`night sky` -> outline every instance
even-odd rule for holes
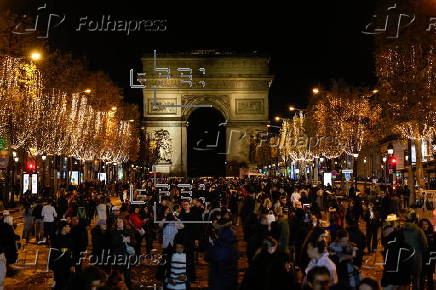
[[[272,1],[265,1],[261,4],[256,2],[218,1],[121,1],[73,0],[48,0],[44,1],[14,0],[7,0],[15,12],[37,16],[36,8],[47,2],[47,9],[39,15],[50,14],[65,15],[65,21],[49,33],[50,47],[72,52],[76,56],[86,57],[92,69],[106,71],[121,88],[127,101],[142,106],[142,96],[140,90],[129,88],[129,69],[140,71],[140,58],[145,53],[152,53],[155,48],[158,52],[168,52],[199,49],[214,49],[239,52],[248,52],[257,51],[271,56],[271,72],[275,77],[271,90],[270,101],[270,115],[286,114],[288,105],[305,106],[312,87],[329,85],[331,79],[343,79],[350,84],[374,86],[373,37],[360,33],[374,14],[375,0],[336,1],[281,1],[277,4]],[[167,20],[165,32],[132,32],[128,37],[126,32],[95,32],[75,31],[79,27],[80,17],[88,16],[88,20],[99,20],[104,15],[110,15],[113,20]]]

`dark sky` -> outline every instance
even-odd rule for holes
[[[37,13],[36,8],[46,3],[48,8],[40,15],[56,14],[65,16],[65,21],[57,27],[50,29],[49,38],[51,47],[69,51],[78,56],[86,56],[92,69],[106,71],[124,91],[124,95],[127,101],[142,104],[142,97],[139,89],[129,89],[129,68],[135,68],[139,71],[141,54],[152,53],[154,49],[164,52],[199,49],[215,49],[246,52],[257,51],[270,55],[272,60],[271,71],[275,78],[271,91],[270,111],[271,115],[286,113],[288,105],[304,106],[313,86],[328,84],[332,78],[341,78],[350,83],[360,85],[374,85],[373,66],[372,37],[361,33],[364,27],[371,19],[374,9],[374,0],[290,1],[263,1],[259,3],[252,1],[150,1],[48,0],[44,1],[8,0],[12,4],[15,10],[35,17]],[[112,19],[123,20],[167,19],[167,29],[163,32],[135,32],[128,36],[123,32],[95,32],[75,31],[79,26],[80,17],[88,16],[88,20],[99,20],[104,15],[110,15]],[[58,21],[55,16],[52,23]]]

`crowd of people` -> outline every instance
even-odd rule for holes
[[[6,210],[0,218],[0,290],[6,275],[14,275],[13,265],[18,257],[18,242],[44,244],[49,247],[48,264],[54,275],[54,289],[133,289],[140,286],[132,282],[135,268],[141,264],[154,269],[156,284],[166,289],[192,289],[200,279],[197,274],[198,266],[207,263],[208,273],[208,290],[333,289],[409,289],[434,289],[433,276],[435,269],[436,238],[432,223],[427,219],[418,219],[417,214],[401,198],[407,188],[389,189],[378,193],[366,188],[362,193],[353,187],[345,194],[331,186],[299,184],[287,178],[256,177],[244,179],[209,178],[199,179],[159,179],[157,185],[152,179],[130,184],[126,182],[113,185],[111,190],[98,188],[90,184],[57,192],[53,196],[29,195],[23,197],[23,231],[20,236],[15,233],[12,216]],[[376,255],[377,251],[383,255],[382,278],[363,277],[362,270],[367,255]],[[241,267],[240,261],[245,259],[248,265]],[[238,229],[242,229],[242,238],[237,235]]]

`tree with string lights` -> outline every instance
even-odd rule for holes
[[[319,95],[312,105],[309,111],[309,118],[312,132],[316,132],[319,139],[318,146],[314,148],[316,153],[328,157],[337,157],[344,154],[353,156],[353,166],[355,168],[358,155],[364,145],[376,141],[379,137],[378,130],[379,121],[381,113],[381,108],[375,101],[373,94],[369,89],[365,88],[349,86],[342,82],[333,82],[331,88]],[[354,170],[354,179],[357,180],[356,167]]]
[[[303,170],[305,176],[307,181],[307,175],[306,166],[314,157],[313,151],[311,150],[311,146],[308,141],[309,139],[305,131],[305,117],[302,111],[298,112],[300,113],[294,115],[292,119],[283,119],[282,126],[280,132],[280,136],[278,149],[279,149],[284,160],[290,160],[298,165],[300,171]]]
[[[409,141],[414,145],[416,152],[416,182],[419,187],[425,187],[421,146],[422,142],[431,142],[434,138],[436,123],[436,73],[435,69],[436,53],[436,39],[433,33],[426,32],[423,28],[431,10],[435,10],[434,0],[428,1],[404,1],[400,3],[398,9],[410,15],[416,15],[416,21],[406,29],[402,31],[398,38],[387,38],[383,35],[376,37],[376,73],[379,83],[379,89],[378,98],[384,109],[383,123],[388,130],[387,134],[398,134],[404,139]],[[410,165],[409,170],[408,184],[411,191],[410,202],[415,203],[415,173]]]

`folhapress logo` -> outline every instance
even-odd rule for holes
[[[51,13],[44,15],[39,14],[48,7],[44,4],[43,6],[37,8],[36,18],[34,16],[35,21],[32,27],[24,28],[22,22],[18,23],[14,28],[12,32],[14,34],[36,34],[38,38],[48,38],[50,30],[59,26],[64,22],[66,17],[65,14],[61,15]],[[23,20],[27,19],[27,15],[23,15]],[[43,21],[45,16],[48,16],[47,21]],[[44,22],[46,24],[44,27]],[[40,32],[43,34],[38,34]]]
[[[125,32],[128,36],[133,32],[163,32],[167,30],[167,19],[144,19],[140,20],[134,19],[115,19],[110,16],[112,15],[103,15],[95,19],[91,19],[87,16],[80,17],[78,21],[72,20],[73,27],[77,27],[74,31],[105,32]],[[52,29],[58,27],[66,21],[66,14],[61,14],[49,13],[46,2],[43,6],[37,8],[36,15],[31,17],[35,21],[30,26],[27,20],[29,19],[28,15],[23,15],[21,22],[16,25],[12,31],[13,34],[20,34],[22,35],[35,34],[37,38],[48,38]]]
[[[140,31],[149,32],[162,32],[167,30],[167,20],[157,20],[153,19],[141,20],[129,20],[111,19],[111,15],[103,15],[99,20],[93,19],[88,19],[88,16],[82,17],[81,16],[79,25],[76,31],[94,31],[105,32],[109,31],[124,32],[128,35],[133,32],[142,32]]]
[[[362,32],[363,34],[372,35],[376,35],[385,34],[386,38],[390,38],[395,39],[399,38],[401,32],[411,25],[416,21],[417,17],[415,14],[411,14],[399,13],[398,8],[396,3],[391,6],[387,7],[386,14],[382,15],[373,15],[373,21],[367,24]],[[427,32],[432,32],[436,33],[436,17],[428,17],[426,20],[426,26],[421,28]],[[392,29],[387,29],[390,27]],[[379,19],[379,21],[375,20]]]

